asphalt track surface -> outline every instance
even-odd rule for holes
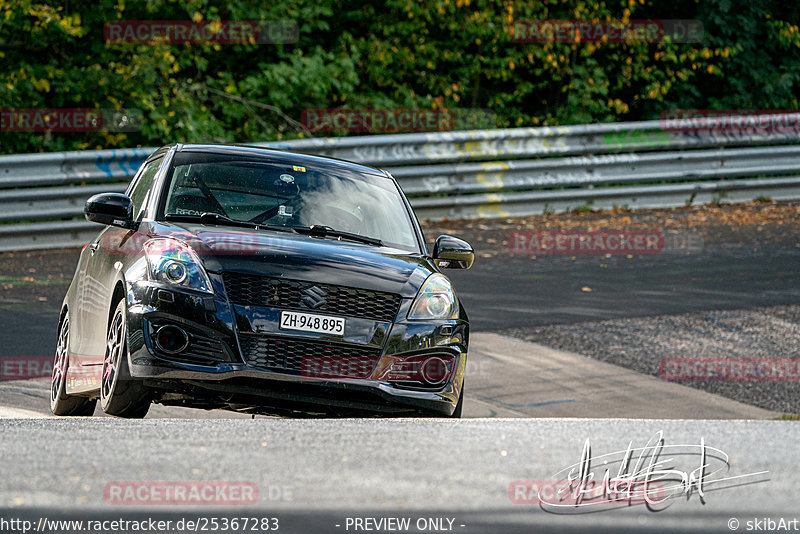
[[[800,426],[786,421],[665,421],[597,419],[351,420],[171,420],[129,421],[110,419],[32,419],[7,421],[0,436],[0,473],[0,513],[4,518],[51,519],[126,519],[236,516],[280,518],[280,532],[305,533],[366,532],[347,527],[348,518],[409,517],[414,523],[421,518],[452,518],[452,528],[410,528],[402,532],[513,533],[554,532],[729,532],[729,521],[736,519],[744,531],[748,520],[769,518],[775,521],[800,517],[796,504],[799,449],[790,445],[800,440]],[[666,446],[704,444],[727,453],[727,465],[717,475],[708,469],[704,494],[682,495],[660,512],[649,511],[645,505],[625,505],[604,512],[586,513],[592,508],[569,509],[567,515],[548,512],[528,497],[526,481],[562,480],[561,470],[580,461],[585,439],[590,439],[592,457],[642,447],[660,430]],[[259,489],[253,505],[165,507],[152,493],[113,496],[111,488],[135,481],[222,481],[253,484]],[[661,457],[672,457],[671,467],[687,474],[702,464],[699,454],[678,455],[669,450]],[[756,474],[721,489],[710,480]]]
[[[650,258],[645,257],[600,259],[596,257],[556,258],[537,258],[536,262],[526,257],[514,257],[503,260],[477,261],[473,269],[463,272],[448,272],[467,308],[474,331],[504,331],[509,329],[633,317],[651,316],[709,310],[745,308],[800,303],[800,249],[769,249],[735,255],[718,255],[711,252]]]
[[[503,333],[655,376],[655,336],[640,335],[648,328],[666,333],[663,344],[693,336],[696,342],[686,356],[702,355],[717,335],[734,327],[722,321],[688,320],[681,330],[668,331],[664,319],[680,314],[733,310],[742,315],[738,329],[748,334],[733,340],[725,337],[720,354],[800,357],[800,333],[796,320],[757,321],[750,311],[760,307],[797,306],[800,302],[800,251],[797,226],[766,225],[750,234],[728,226],[716,230],[697,247],[669,249],[658,255],[585,255],[535,256],[510,253],[501,238],[509,232],[494,225],[455,229],[474,243],[479,253],[472,270],[448,272],[470,316],[473,341],[486,334]],[[59,305],[77,263],[77,249],[0,255],[0,326],[0,358],[20,356],[48,356],[53,353]],[[627,413],[587,400],[584,406],[575,393],[555,392],[548,397],[532,387],[544,363],[539,348],[521,348],[526,359],[519,372],[501,380],[503,369],[490,372],[492,360],[477,354],[471,358],[469,373],[471,405],[466,413],[471,416],[519,416],[624,417]],[[726,384],[702,382],[684,384],[764,409],[759,413],[800,413],[798,381],[780,384]],[[47,411],[42,386],[3,382],[0,386],[0,406],[37,412]],[[627,417],[692,417],[727,418],[746,415],[735,409],[714,413],[668,410],[647,404],[648,413],[629,408]],[[225,414],[155,408],[150,416],[219,417]],[[614,332],[627,328],[623,346],[597,334],[598,322]],[[566,374],[554,373],[550,381],[574,391]],[[454,230],[441,226],[426,229],[429,236]],[[516,394],[511,399],[501,391],[519,383]],[[766,334],[777,330],[783,339],[776,341]],[[585,371],[583,359],[572,363]],[[558,404],[570,404],[567,414]],[[680,394],[691,403],[695,397]]]
[[[479,259],[470,271],[448,271],[470,315],[473,341],[495,332],[524,331],[544,325],[582,325],[589,321],[659,316],[700,310],[741,309],[800,302],[800,248],[787,246],[752,247],[740,246],[737,250],[725,249],[725,255],[714,249],[668,253],[655,257],[602,257],[592,256],[537,258],[509,254]],[[797,411],[792,403],[764,404],[757,401],[776,388],[770,387],[766,392],[742,387],[721,393],[740,404],[756,404],[766,409],[751,412],[735,405],[709,411],[691,409],[698,403],[688,387],[669,383],[672,398],[683,398],[685,403],[667,402],[665,397],[655,397],[660,403],[628,402],[619,396],[617,406],[596,402],[606,390],[622,382],[613,378],[624,372],[614,368],[602,375],[610,377],[601,384],[590,375],[591,362],[567,350],[558,353],[571,363],[548,375],[548,383],[557,387],[535,386],[542,370],[554,369],[542,356],[548,348],[531,346],[509,348],[509,352],[491,357],[474,351],[470,359],[467,416],[602,417],[763,418]],[[53,353],[59,305],[77,260],[77,250],[26,253],[0,259],[15,275],[6,278],[21,281],[30,270],[35,283],[19,284],[5,292],[0,307],[0,358],[12,356],[47,356]],[[0,382],[0,405],[8,409],[47,413],[46,384]],[[149,417],[229,417],[233,414],[155,407]],[[781,385],[780,397],[797,400],[797,382]],[[496,362],[522,355],[514,374]],[[591,379],[596,397],[577,393]],[[566,370],[581,368],[583,382],[577,382]],[[643,371],[616,360],[613,355],[603,361]],[[647,339],[638,344],[640,350],[648,352]],[[557,340],[547,340],[551,348],[560,345]],[[797,334],[786,341],[797,346]],[[721,405],[703,400],[701,406]],[[630,389],[638,377],[625,382]]]
[[[593,256],[537,258],[536,262],[525,256],[507,256],[484,259],[479,258],[469,271],[447,271],[467,309],[473,331],[482,332],[620,318],[682,313],[707,310],[747,308],[800,303],[800,248],[787,246],[721,253],[713,250],[705,250],[690,254],[667,254],[654,258],[644,256],[601,258]],[[67,250],[22,254],[16,262],[22,277],[32,267],[37,273],[48,266],[61,277],[44,286],[40,285],[0,301],[0,355],[48,354],[53,350],[59,305],[77,262],[78,250]]]
[[[775,420],[781,412],[654,377],[610,354],[591,354],[590,344],[572,349],[561,328],[582,332],[597,323],[633,324],[641,334],[643,321],[682,314],[732,310],[739,314],[758,308],[799,305],[800,247],[796,246],[797,232],[777,229],[786,239],[766,244],[757,239],[647,257],[533,257],[504,253],[502,240],[483,248],[472,271],[448,271],[471,316],[472,334],[464,420],[287,420],[154,406],[145,421],[127,421],[104,417],[67,419],[48,416],[47,380],[8,380],[0,383],[0,532],[19,532],[2,519],[126,520],[230,517],[279,517],[281,532],[643,532],[729,532],[767,526],[765,521],[795,520],[800,429],[795,422]],[[591,439],[593,455],[622,451],[631,443],[640,447],[660,429],[667,444],[707,444],[728,453],[727,476],[768,471],[758,482],[705,493],[702,503],[696,491],[657,513],[637,504],[597,513],[552,514],[534,502],[513,503],[515,481],[552,480],[560,469],[578,462],[586,439]],[[54,347],[58,308],[78,256],[75,250],[0,256],[0,356],[50,356]],[[184,506],[177,509],[148,502],[121,505],[106,501],[107,485],[126,481],[146,485],[153,481],[182,482],[245,481],[258,486],[258,501],[248,506]],[[410,518],[409,530],[355,529],[348,519]],[[688,323],[696,339],[714,339],[715,333],[704,328],[729,328],[729,324]],[[452,518],[452,528],[415,528],[419,518]],[[765,338],[756,332],[739,340],[741,352]],[[792,355],[798,338],[790,336],[778,349]],[[647,351],[648,339],[643,340],[629,350]],[[692,456],[686,472],[699,466],[699,457]],[[51,527],[49,532],[70,532],[68,527]],[[795,334],[791,321],[785,321],[788,334]]]
[[[560,256],[531,258],[524,255],[499,254],[488,258],[477,257],[474,267],[467,271],[447,270],[468,312],[473,332],[493,332],[547,325],[725,309],[739,309],[800,303],[800,245],[793,230],[788,243],[771,246],[706,247],[698,251],[634,257]],[[37,278],[49,272],[54,279],[33,284],[26,288],[24,282],[0,298],[0,355],[49,355],[54,347],[59,305],[74,271],[79,250],[64,250],[0,255],[0,264],[6,272],[13,266],[16,276],[6,276],[12,280],[23,279],[32,268]]]
[[[467,395],[464,407],[464,418],[493,417],[512,418],[535,417],[584,417],[587,412],[596,417],[711,419],[775,419],[781,414],[656,378],[579,355],[491,333],[479,333],[472,336],[467,374]],[[13,380],[0,382],[0,418],[23,417],[49,417],[49,379]],[[147,418],[245,418],[249,416],[219,410],[209,411],[153,405]],[[98,406],[94,415],[104,415]]]

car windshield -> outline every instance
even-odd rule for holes
[[[221,215],[216,219],[223,222],[225,217],[236,221],[255,223],[267,227],[307,228],[315,225],[328,227],[328,235],[338,232],[371,238],[387,246],[410,252],[419,252],[413,224],[395,183],[386,177],[359,173],[345,168],[332,170],[314,167],[307,164],[287,164],[244,156],[190,153],[178,153],[172,163],[163,215],[168,219],[183,216],[188,218],[206,213]]]

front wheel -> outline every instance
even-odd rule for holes
[[[67,372],[69,365],[69,337],[70,329],[69,312],[66,312],[60,326],[51,379],[51,386],[50,407],[53,414],[61,416],[92,416],[96,406],[96,399],[90,399],[86,397],[71,396],[66,393]]]
[[[101,406],[104,412],[110,415],[126,418],[143,418],[147,413],[151,404],[151,395],[149,390],[138,381],[131,378],[128,366],[127,323],[126,314],[126,305],[124,297],[117,305],[107,333],[106,353],[104,359],[100,392]]]

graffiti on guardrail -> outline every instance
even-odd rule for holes
[[[397,178],[402,179],[406,193],[417,194],[423,192],[470,192],[507,189],[573,185],[597,183],[603,179],[605,174],[602,167],[607,166],[631,164],[639,161],[640,157],[636,154],[611,154],[607,155],[570,157],[561,159],[557,164],[533,160],[464,164],[456,166],[442,166],[436,175],[419,177],[414,175],[414,169],[404,170]],[[630,175],[630,168],[626,166],[624,172]],[[422,188],[414,181],[421,180]]]
[[[130,153],[130,151],[123,151],[111,150],[106,153],[98,155],[95,160],[96,168],[102,171],[107,177],[113,177],[115,168],[120,170],[126,176],[131,176],[135,174],[139,168],[149,155],[149,152],[139,149],[134,149],[132,154],[125,156],[125,152]]]
[[[709,202],[744,202],[766,197],[776,200],[800,199],[798,133],[723,131],[665,131],[660,120],[646,122],[421,133],[289,140],[264,145],[286,150],[330,156],[385,168],[395,176],[422,220],[518,216],[571,210],[584,205],[593,209],[674,207]],[[153,148],[0,156],[0,223],[0,251],[80,246],[98,234],[99,228],[83,221],[82,202],[106,184],[108,191],[121,191]]]

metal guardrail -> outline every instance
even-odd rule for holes
[[[613,123],[552,127],[482,130],[331,138],[315,138],[282,142],[256,143],[261,146],[322,155],[384,167],[399,165],[513,158],[584,154],[597,154],[662,150],[692,149],[729,146],[782,144],[797,141],[800,130],[778,133],[719,132],[699,135],[688,132],[665,131],[661,121],[643,121],[639,122]],[[797,124],[799,113],[784,115],[786,124]]]
[[[126,149],[122,150],[81,151],[0,156],[0,251],[40,249],[81,246],[98,234],[98,226],[83,220],[82,211],[86,198],[98,192],[123,191],[129,181],[153,149]]]
[[[546,211],[565,211],[583,206],[604,209],[619,206],[634,208],[670,207],[719,201],[740,202],[764,196],[779,200],[800,199],[800,114],[785,115],[784,124],[795,125],[795,129],[776,133],[705,133],[665,131],[660,121],[583,125],[548,128],[528,128],[309,139],[255,144],[266,147],[335,157],[386,168],[397,178],[421,219],[523,216]],[[84,200],[99,191],[121,191],[153,149],[129,149],[0,156],[0,251],[65,247],[85,244],[97,234],[98,227],[81,219]]]

